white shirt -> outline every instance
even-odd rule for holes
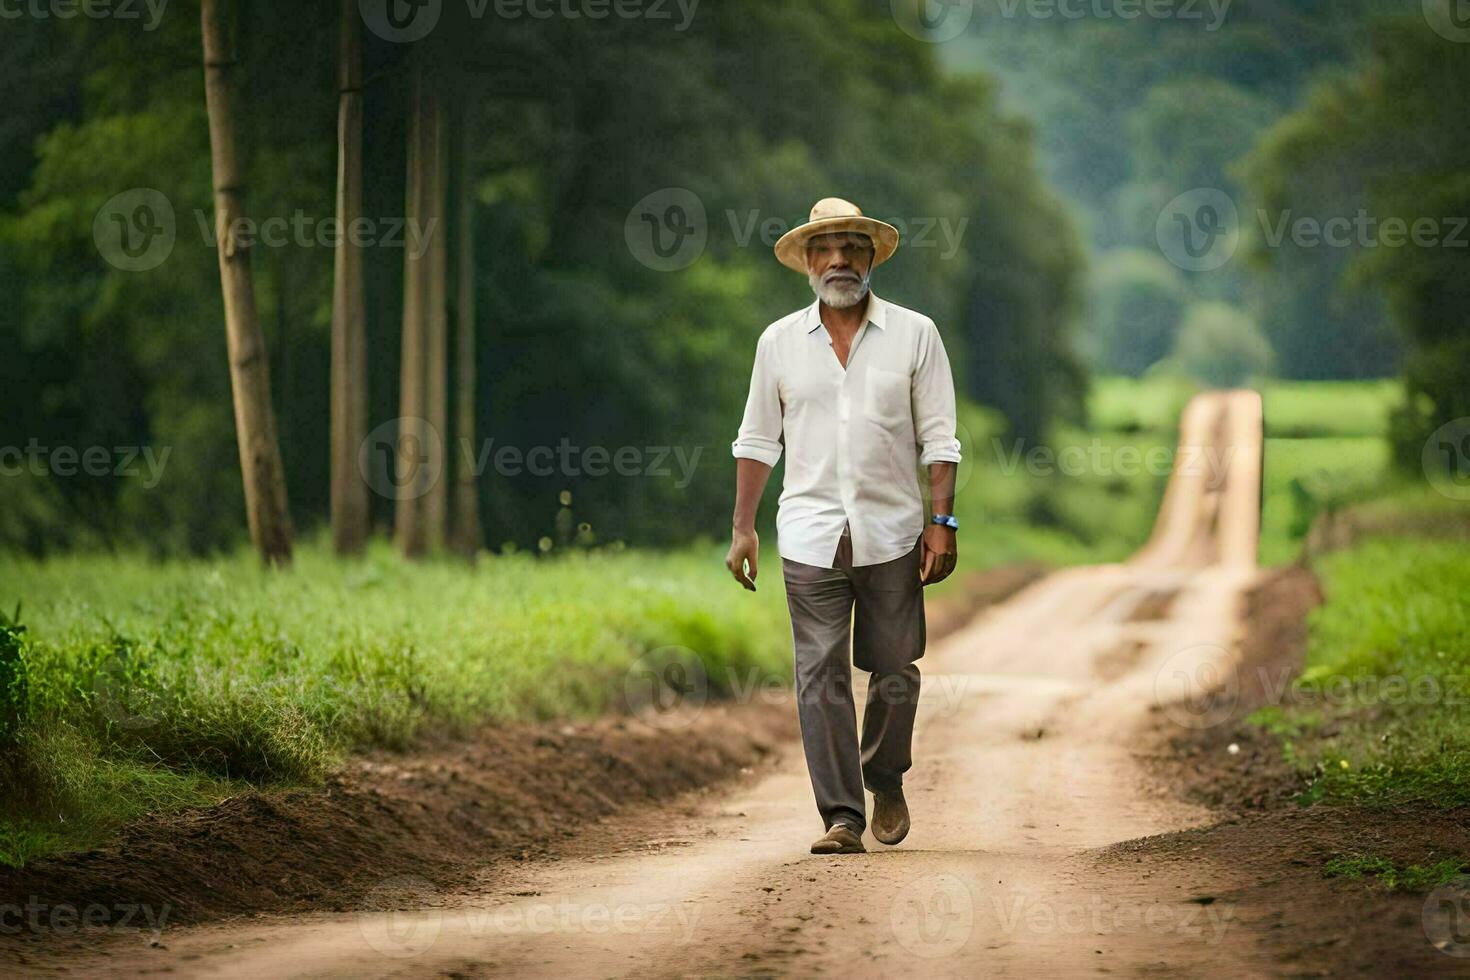
[[[778,512],[778,549],[783,558],[818,567],[831,567],[844,525],[850,526],[854,566],[880,564],[909,554],[923,530],[925,517],[918,467],[962,459],[956,433],[956,402],[950,365],[938,330],[930,318],[870,295],[866,321],[854,338],[845,370],[838,360],[816,304],[771,323],[759,338],[745,415],[732,454],[774,466],[786,449],[785,479]]]

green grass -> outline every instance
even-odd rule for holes
[[[1402,383],[1396,380],[1342,382],[1297,382],[1275,381],[1264,385],[1262,392],[1268,437],[1289,439],[1343,437],[1383,437],[1387,435],[1390,410],[1402,399]]]
[[[1175,376],[1161,375],[1142,379],[1115,377],[1100,377],[1093,380],[1088,409],[1090,428],[1101,431],[1130,432],[1148,431],[1176,433],[1184,406],[1199,389],[1193,383]]]
[[[1310,784],[1302,802],[1366,803],[1378,805],[1419,804],[1446,808],[1470,804],[1470,602],[1470,542],[1377,537],[1317,561],[1327,601],[1311,615],[1305,668],[1281,705],[1259,713],[1252,720],[1281,738],[1285,756],[1307,775]]]
[[[1400,868],[1392,861],[1382,857],[1360,854],[1352,854],[1331,858],[1324,864],[1323,877],[1352,880],[1375,879],[1389,891],[1419,893],[1431,891],[1459,877],[1468,864],[1464,860],[1452,858],[1439,861],[1431,865],[1410,865]]]
[[[1054,565],[1121,560],[1141,546],[1150,533],[1176,441],[1177,419],[1170,428],[1129,431],[1101,430],[1087,431],[1064,425],[1044,444],[1029,444],[1003,436],[1004,429],[996,415],[970,406],[961,410],[962,439],[967,451],[957,479],[956,510],[964,522],[959,538],[965,567],[988,567],[1017,561],[1040,561]],[[1149,454],[1164,461],[1163,467],[1148,465]]]
[[[34,562],[0,557],[0,591],[24,601],[25,636],[18,646],[25,684],[19,721],[0,743],[6,785],[0,859],[14,863],[36,852],[83,844],[139,813],[218,797],[248,785],[316,781],[348,752],[371,746],[402,747],[427,734],[461,731],[486,720],[579,716],[604,711],[622,699],[625,680],[644,656],[698,657],[716,696],[743,682],[789,678],[789,640],[778,566],[763,568],[760,592],[753,596],[733,586],[713,545],[660,556],[632,552],[569,555],[552,561],[509,555],[483,560],[474,570],[453,562],[408,565],[381,544],[361,563],[337,561],[318,546],[302,548],[290,573],[269,574],[247,553],[223,560],[155,563],[135,558],[80,556]]]
[[[1273,566],[1296,560],[1313,520],[1325,510],[1336,509],[1380,492],[1389,477],[1389,449],[1384,437],[1268,438],[1265,443],[1261,540],[1259,558],[1262,565]]]

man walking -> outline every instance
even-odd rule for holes
[[[818,301],[769,325],[759,339],[743,422],[732,448],[737,461],[737,490],[727,567],[744,587],[754,592],[759,552],[754,516],[772,469],[785,450],[786,468],[776,527],[793,630],[797,699],[804,751],[825,834],[810,849],[821,854],[862,852],[866,815],[864,785],[874,793],[872,833],[882,844],[900,843],[911,826],[901,780],[911,765],[911,741],[920,688],[918,665],[926,644],[922,586],[944,580],[955,568],[957,520],[951,515],[955,470],[960,459],[952,372],[934,321],[876,297],[868,288],[872,271],[894,254],[899,232],[842,199],[827,198],[814,205],[808,222],[785,234],[774,248],[779,262],[807,276]],[[859,742],[848,652],[858,667],[871,673]],[[926,466],[932,512],[927,525],[918,471]]]

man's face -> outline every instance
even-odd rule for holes
[[[836,233],[814,236],[806,243],[806,258],[810,283],[817,296],[829,307],[842,309],[854,306],[867,295],[866,281],[874,256],[873,244],[868,236],[855,233]]]

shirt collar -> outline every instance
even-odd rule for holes
[[[886,330],[887,303],[870,291],[868,299],[867,318],[867,323]],[[808,307],[806,313],[805,326],[809,334],[815,331],[822,326],[819,309],[821,300],[816,300]]]

